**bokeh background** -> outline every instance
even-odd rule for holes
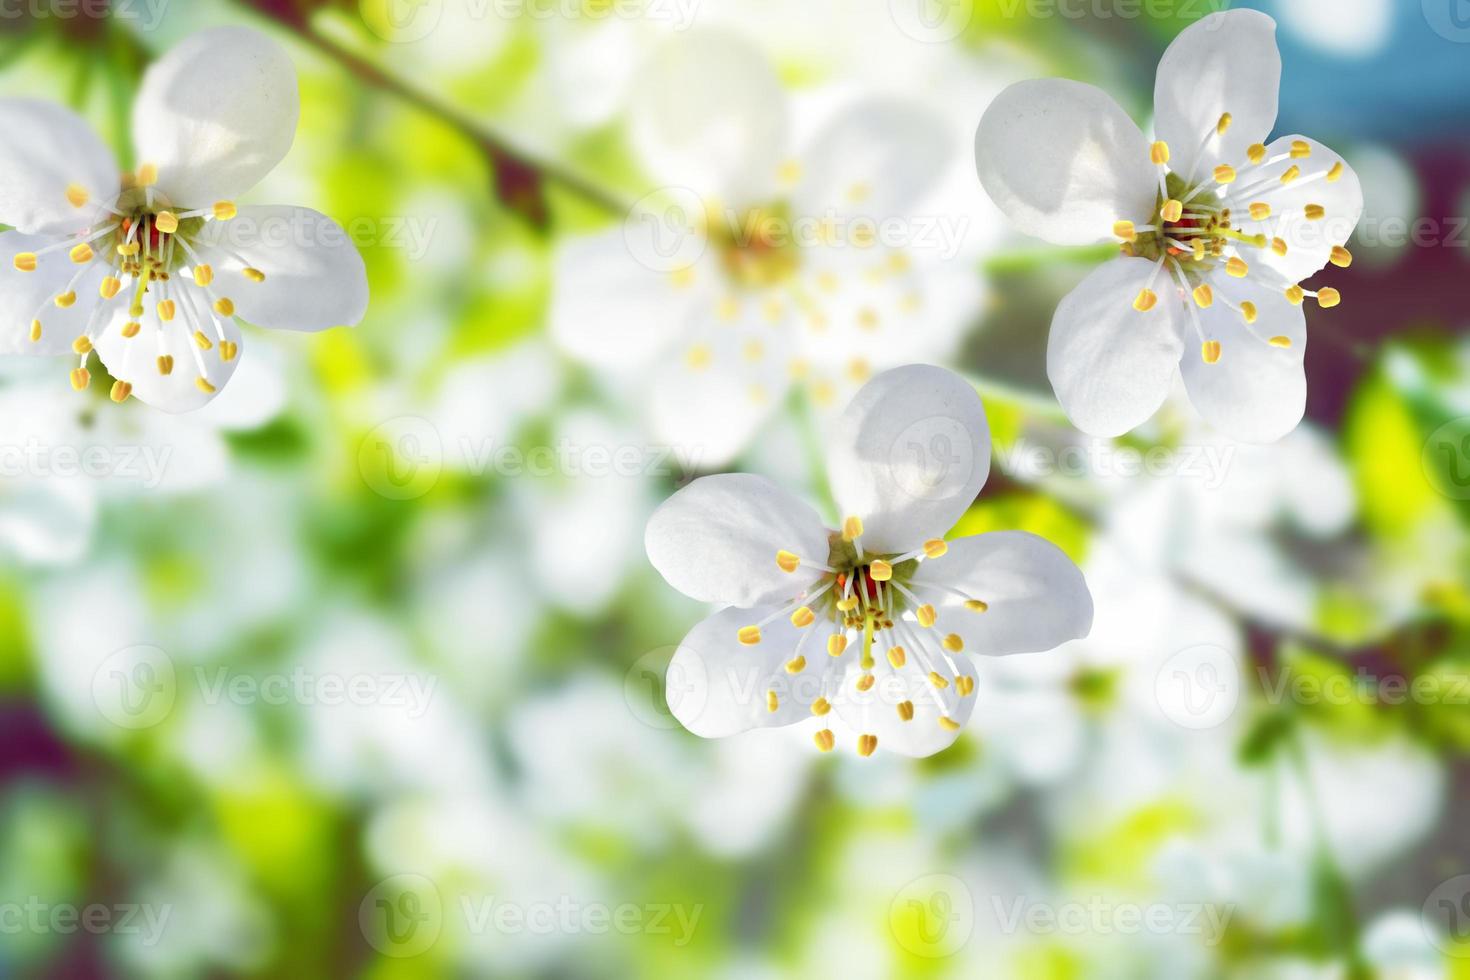
[[[86,114],[127,161],[128,105],[148,60],[195,29],[247,23],[278,38],[298,65],[303,107],[295,148],[251,200],[312,205],[345,225],[365,255],[374,302],[362,325],[303,337],[253,331],[242,371],[210,409],[180,418],[69,391],[64,364],[8,361],[0,396],[0,976],[430,976],[1470,977],[1470,346],[1464,337],[1470,234],[1470,9],[1456,0],[1292,0],[1252,3],[1277,17],[1284,68],[1279,133],[1304,132],[1340,150],[1362,175],[1367,203],[1350,270],[1332,272],[1345,304],[1310,316],[1308,423],[1274,447],[1238,447],[1204,429],[1180,396],[1147,428],[1116,442],[1083,439],[1058,412],[1044,375],[1046,331],[1055,302],[1110,250],[1057,250],[1012,234],[982,198],[970,164],[972,134],[989,98],[1014,79],[1059,74],[1103,85],[1146,126],[1156,58],[1178,30],[1224,4],[1202,0],[20,0],[0,4],[0,93],[54,99]],[[655,504],[696,474],[733,468],[769,474],[820,504],[825,415],[868,370],[921,357],[963,371],[982,391],[997,445],[991,481],[956,533],[1021,526],[1060,543],[1085,568],[1099,613],[1092,636],[1050,653],[983,663],[975,718],[953,749],[927,760],[817,753],[805,728],[703,742],[681,730],[665,706],[664,667],[684,632],[707,611],[673,593],[645,562],[641,529]],[[946,284],[924,295],[932,312],[856,359],[829,345],[761,415],[706,413],[672,439],[661,371],[688,355],[677,347],[621,358],[640,333],[623,295],[634,279],[579,259],[578,241],[618,235],[662,187],[669,142],[718,156],[724,135],[685,115],[651,122],[640,73],[656,58],[706,62],[726,100],[755,100],[808,140],[832,107],[870,96],[941,122],[953,145],[925,195],[885,219],[952,222],[963,241],[912,256]],[[738,40],[768,75],[702,56],[709,37]]]

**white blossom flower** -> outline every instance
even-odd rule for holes
[[[219,28],[194,34],[148,68],[132,112],[133,143],[141,165],[123,177],[111,152],[79,116],[60,106],[36,100],[0,99],[0,127],[17,136],[0,147],[0,220],[16,230],[0,238],[10,255],[0,268],[0,354],[76,354],[80,359],[70,378],[77,390],[90,384],[89,360],[94,351],[115,380],[110,395],[119,402],[131,395],[169,412],[191,411],[207,403],[234,375],[242,341],[237,318],[271,328],[306,331],[359,322],[367,306],[364,263],[342,227],[309,208],[237,205],[233,199],[249,190],[282,159],[292,144],[299,112],[295,71],[285,52],[263,35],[245,28]]]
[[[1116,436],[1141,424],[1158,409],[1181,372],[1195,409],[1212,425],[1243,441],[1271,442],[1295,427],[1305,411],[1305,298],[1311,296],[1325,309],[1338,305],[1341,294],[1330,286],[1308,291],[1300,283],[1329,264],[1347,267],[1353,258],[1345,246],[1363,212],[1362,188],[1353,170],[1332,150],[1306,137],[1284,136],[1265,144],[1276,119],[1281,65],[1271,18],[1252,10],[1213,13],[1180,33],[1160,61],[1155,86],[1155,141],[1151,144],[1115,101],[1094,87],[1061,78],[1015,84],[995,100],[980,123],[976,138],[977,173],[990,196],[1022,231],[1067,246],[1122,239],[1122,255],[1097,269],[1060,303],[1051,327],[1047,370],[1061,405],[1077,427],[1093,435]]]
[[[549,330],[565,352],[614,376],[632,376],[659,439],[700,449],[703,464],[718,466],[738,453],[796,385],[828,419],[875,370],[948,355],[981,302],[983,287],[973,265],[956,257],[967,219],[944,207],[921,213],[958,147],[942,119],[905,99],[864,97],[825,115],[799,152],[791,152],[794,107],[764,54],[731,33],[708,31],[679,36],[660,47],[637,75],[630,98],[628,130],[635,154],[662,190],[638,205],[623,226],[567,240],[556,256]]]
[[[730,474],[701,478],[675,494],[650,518],[645,543],[651,562],[671,585],[692,598],[726,605],[689,632],[671,661],[667,689],[673,715],[696,736],[717,737],[815,719],[817,746],[826,752],[835,744],[829,713],[858,735],[858,753],[869,756],[880,742],[903,755],[925,757],[950,745],[973,710],[976,672],[971,654],[1000,655],[1047,650],[1090,631],[1093,604],[1080,570],[1055,546],[1027,532],[994,532],[947,542],[942,537],[968,509],[989,474],[990,446],[984,406],[968,382],[939,367],[912,365],[882,373],[863,387],[837,422],[827,448],[827,470],[843,517],[841,531],[828,531],[815,511],[761,476]]]

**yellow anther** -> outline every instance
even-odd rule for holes
[[[157,313],[160,319],[165,322],[170,322],[175,318],[176,312],[176,303],[172,300],[161,300],[157,306]]]
[[[93,350],[93,344],[89,337],[85,335],[81,335],[75,339],[72,345],[72,349],[75,354],[81,355],[85,355],[89,353]]]
[[[861,519],[854,516],[850,516],[844,520],[842,532],[842,536],[845,541],[851,542],[860,537],[863,533],[863,523]]]
[[[1330,261],[1335,265],[1342,268],[1347,268],[1351,266],[1353,259],[1351,252],[1343,246],[1334,246],[1331,252]]]
[[[987,602],[976,599],[969,599],[964,604],[966,609],[975,612],[983,613],[987,611],[989,607]]]
[[[141,329],[141,323],[134,321],[130,321],[125,324],[121,331],[121,335],[125,338],[131,339],[137,335]]]
[[[1249,161],[1253,164],[1259,164],[1267,156],[1267,148],[1264,144],[1258,143],[1250,146],[1247,150],[1247,154]]]
[[[1205,256],[1205,244],[1203,238],[1199,237],[1194,237],[1191,248],[1192,252],[1192,256],[1195,261],[1202,261]]]
[[[934,606],[930,604],[923,604],[916,611],[917,620],[920,626],[926,628],[930,628],[934,625],[937,615]]]
[[[54,304],[60,308],[68,308],[75,304],[77,297],[75,291],[69,291],[69,292],[57,295],[54,300]]]
[[[73,390],[80,391],[88,387],[91,379],[90,372],[85,368],[80,367],[71,371],[70,380]]]
[[[156,214],[154,218],[154,225],[158,231],[168,234],[172,234],[178,231],[179,223],[179,219],[173,212],[167,211],[163,211]]]
[[[1246,262],[1238,257],[1231,257],[1226,264],[1226,270],[1229,275],[1236,278],[1245,278],[1249,273],[1249,268]]]
[[[1219,362],[1222,352],[1222,346],[1219,340],[1210,340],[1202,342],[1201,351],[1201,355],[1204,363],[1213,365]]]
[[[219,346],[219,354],[222,361],[227,362],[233,361],[238,354],[238,346],[235,342],[227,341],[220,341]]]
[[[942,642],[945,649],[952,653],[957,653],[962,651],[964,647],[964,641],[958,634],[952,633],[945,636]]]
[[[975,681],[973,677],[966,675],[960,675],[955,678],[955,684],[957,692],[962,696],[968,696],[973,693],[975,686]]]
[[[1283,335],[1279,335],[1269,338],[1270,345],[1280,348],[1290,348],[1292,345],[1290,338]]]
[[[89,262],[96,256],[90,244],[85,242],[76,246],[70,250],[69,255],[72,262],[76,264],[84,264]]]
[[[1170,199],[1165,203],[1161,209],[1161,217],[1166,222],[1176,222],[1181,219],[1183,211],[1183,205],[1180,200]]]
[[[166,376],[171,375],[174,365],[174,359],[173,355],[160,355],[157,359],[157,368],[160,375]]]
[[[1300,305],[1304,300],[1305,292],[1300,285],[1294,285],[1287,287],[1284,293],[1286,299],[1294,305]]]
[[[1151,310],[1156,306],[1158,299],[1157,295],[1152,290],[1145,288],[1139,292],[1133,303],[1134,309],[1140,312],[1147,312]]]
[[[946,716],[940,716],[938,722],[941,727],[948,731],[958,731],[961,727],[959,723],[952,719]]]
[[[850,596],[836,602],[837,607],[840,611],[849,612],[857,608],[859,604],[859,599],[855,596]]]
[[[1218,135],[1224,135],[1230,127],[1233,121],[1232,113],[1226,112],[1221,115],[1216,127],[1216,131]]]
[[[868,757],[872,755],[876,749],[878,742],[877,735],[865,734],[859,736],[858,743],[858,754],[863,757]]]
[[[814,733],[814,741],[820,752],[830,752],[834,748],[835,742],[835,737],[833,732],[829,729],[824,729]]]
[[[209,338],[201,331],[196,330],[193,336],[193,338],[200,349],[206,351],[212,349],[213,344]]]
[[[233,219],[238,213],[236,205],[229,201],[218,201],[213,206],[213,215],[216,220],[227,221]]]
[[[86,205],[90,199],[89,192],[79,184],[73,183],[67,187],[65,194],[68,201],[75,208],[80,208]]]
[[[912,701],[905,701],[900,703],[896,706],[898,715],[903,722],[912,721],[915,709]]]
[[[158,169],[156,165],[151,163],[145,163],[138,168],[136,179],[137,186],[144,187],[150,186],[157,183],[158,175]]]
[[[1115,223],[1113,227],[1113,236],[1125,241],[1132,242],[1136,241],[1137,235],[1135,223],[1131,221],[1122,220]]]
[[[744,645],[755,645],[760,643],[761,639],[761,634],[759,626],[751,625],[739,629],[737,635],[739,642]]]
[[[931,671],[928,678],[932,686],[938,689],[945,689],[949,687],[949,682],[945,677],[936,672]]]
[[[924,542],[923,549],[926,557],[930,559],[936,559],[943,556],[947,553],[948,547],[947,542],[942,539],[935,538]]]
[[[785,669],[788,674],[797,674],[806,668],[806,661],[804,657],[798,656],[789,661],[785,665]]]
[[[37,342],[41,339],[42,333],[42,324],[39,319],[35,319],[32,323],[30,333],[30,341]]]
[[[808,606],[801,606],[792,613],[790,617],[790,621],[792,625],[798,628],[803,628],[810,625],[815,619],[815,614]]]
[[[1237,177],[1237,173],[1235,169],[1228,165],[1220,165],[1215,168],[1214,175],[1215,181],[1220,184],[1228,184],[1234,182]]]
[[[1271,248],[1275,254],[1282,257],[1286,256],[1288,250],[1288,246],[1284,239],[1277,237],[1272,240]]]
[[[901,669],[906,663],[906,652],[901,646],[895,646],[890,648],[887,654],[887,658],[894,669]]]
[[[16,255],[13,262],[15,270],[23,272],[33,272],[37,267],[38,262],[36,254],[31,252],[24,252]]]
[[[1213,302],[1213,292],[1211,288],[1208,284],[1202,283],[1193,291],[1193,297],[1197,305],[1201,308],[1208,308],[1212,306]]]
[[[884,582],[889,581],[892,577],[893,571],[892,567],[888,562],[880,560],[874,560],[869,567],[869,576],[873,581],[880,582]]]
[[[819,717],[827,715],[831,710],[830,702],[824,697],[819,697],[811,704],[811,710],[813,715]]]
[[[135,241],[129,242],[124,241],[117,244],[116,249],[117,254],[126,257],[136,256],[140,252],[141,248],[140,243]]]
[[[1345,170],[1344,164],[1339,160],[1328,172],[1326,176],[1326,180],[1331,183],[1335,183],[1340,180]]]
[[[1281,175],[1280,182],[1283,184],[1289,184],[1295,181],[1301,174],[1300,167],[1293,165]]]
[[[1258,317],[1258,310],[1254,303],[1249,301],[1243,301],[1241,304],[1241,311],[1244,321],[1248,324],[1254,324]]]
[[[872,688],[875,682],[874,674],[866,673],[861,676],[856,683],[856,689],[860,692],[866,692]]]
[[[258,269],[252,267],[248,267],[243,270],[244,275],[253,282],[258,283],[264,282],[266,278],[265,273]]]
[[[214,307],[216,313],[223,317],[232,317],[235,313],[235,306],[232,300],[227,297],[222,297],[215,302]]]
[[[1324,206],[1317,204],[1307,204],[1304,209],[1305,216],[1307,220],[1315,221],[1322,220],[1325,216],[1326,212]]]
[[[201,264],[193,267],[193,277],[195,284],[202,287],[210,285],[214,278],[212,266],[205,264]]]
[[[828,638],[827,645],[827,650],[830,656],[835,657],[841,656],[845,651],[848,644],[848,640],[844,634],[833,634]]]
[[[1320,307],[1324,309],[1329,309],[1340,305],[1341,301],[1341,294],[1337,289],[1330,287],[1326,287],[1318,291],[1317,298]]]
[[[1250,204],[1249,211],[1251,218],[1256,221],[1263,221],[1269,219],[1272,213],[1272,209],[1269,204],[1262,202],[1259,202]]]
[[[793,553],[783,550],[778,550],[776,557],[776,563],[783,572],[790,573],[794,573],[800,564],[800,558]]]
[[[99,287],[99,293],[101,298],[110,300],[115,297],[121,288],[121,282],[117,277],[109,276],[103,279]]]
[[[779,709],[779,699],[777,693],[773,690],[767,691],[767,707],[768,713],[776,713]]]
[[[706,345],[700,344],[690,348],[686,355],[686,364],[693,370],[699,371],[707,368],[713,358],[710,348]]]
[[[1290,157],[1294,159],[1305,159],[1310,157],[1312,150],[1310,144],[1301,140],[1296,140],[1291,144],[1290,151]]]
[[[110,397],[113,402],[117,403],[121,403],[127,400],[132,391],[132,385],[126,381],[116,380],[113,385],[110,392]]]
[[[1168,163],[1171,155],[1169,147],[1167,143],[1163,141],[1156,141],[1151,145],[1150,155],[1151,161],[1156,165],[1164,165]]]
[[[216,392],[217,388],[205,378],[201,376],[195,379],[195,385],[200,391],[206,394],[212,394]]]

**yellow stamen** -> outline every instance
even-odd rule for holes
[[[1292,345],[1290,338],[1283,335],[1270,337],[1269,342],[1272,346],[1280,348],[1290,348]]]
[[[1341,304],[1341,295],[1337,289],[1330,287],[1326,287],[1318,291],[1317,299],[1320,307],[1324,309],[1331,309]]]
[[[902,647],[894,646],[888,652],[887,657],[891,665],[896,669],[901,669],[906,663],[906,652]]]
[[[33,272],[37,267],[38,260],[35,253],[28,252],[24,252],[16,255],[14,259],[14,267],[17,271],[24,272]]]
[[[945,689],[949,687],[949,682],[943,676],[936,672],[931,671],[928,678],[932,686],[938,689]]]
[[[919,625],[925,628],[929,628],[933,626],[937,618],[937,614],[933,605],[929,604],[925,604],[916,609],[916,614]]]
[[[1147,312],[1151,310],[1156,306],[1158,298],[1155,292],[1144,287],[1138,294],[1133,304],[1135,309],[1140,312]]]
[[[808,606],[801,606],[791,614],[790,620],[793,626],[799,628],[803,628],[810,625],[815,619],[815,614]]]
[[[160,319],[165,322],[170,322],[175,318],[176,312],[176,305],[174,301],[170,300],[161,300],[157,306],[157,312]]]
[[[835,744],[835,737],[833,732],[829,729],[824,729],[814,733],[814,740],[817,747],[821,752],[830,752],[833,748]]]
[[[199,348],[206,351],[212,349],[213,345],[209,338],[201,331],[196,330],[194,334],[194,339]]]
[[[238,213],[236,205],[229,201],[218,201],[213,206],[213,214],[215,219],[223,221],[227,221],[233,219]]]
[[[86,205],[90,199],[89,192],[79,184],[73,183],[67,187],[65,194],[68,201],[75,208],[80,208]]]
[[[848,644],[848,640],[844,634],[834,634],[828,638],[827,646],[827,650],[830,656],[835,657],[841,656]]]
[[[218,389],[204,377],[199,377],[195,379],[195,386],[202,392],[206,394],[214,394]]]
[[[1237,177],[1237,173],[1235,169],[1228,165],[1220,165],[1215,168],[1214,175],[1215,181],[1220,184],[1228,184],[1234,182]]]
[[[1299,166],[1293,165],[1281,175],[1280,182],[1283,184],[1289,184],[1293,182],[1299,177],[1301,172]]]
[[[1325,209],[1322,205],[1316,204],[1307,204],[1304,209],[1305,216],[1308,220],[1315,221],[1322,220],[1326,215]]]
[[[99,293],[101,298],[110,300],[115,297],[121,288],[121,282],[117,277],[109,276],[103,279],[99,287]]]
[[[1182,216],[1183,205],[1180,201],[1172,199],[1166,202],[1161,209],[1161,216],[1165,222],[1178,222]]]
[[[1233,117],[1231,113],[1227,112],[1222,114],[1217,124],[1216,130],[1218,135],[1224,135],[1230,127],[1233,121]]]
[[[195,284],[202,287],[210,285],[214,277],[212,266],[206,264],[202,264],[194,267],[193,272],[193,276]]]
[[[1263,221],[1269,219],[1272,213],[1272,209],[1270,205],[1262,202],[1252,203],[1249,207],[1249,212],[1252,219],[1256,221]]]
[[[157,358],[157,366],[159,374],[165,376],[171,375],[174,365],[174,359],[173,355],[162,355]]]
[[[69,255],[72,262],[76,264],[84,264],[89,262],[96,256],[90,244],[85,242],[76,246],[70,250]]]
[[[71,384],[74,390],[79,391],[83,390],[88,387],[91,377],[90,373],[87,369],[78,367],[71,372],[70,379]]]
[[[1304,159],[1311,157],[1311,146],[1307,142],[1300,140],[1296,140],[1291,144],[1290,153],[1291,158],[1296,159]]]
[[[1201,353],[1204,363],[1213,365],[1219,362],[1222,352],[1222,348],[1221,343],[1217,340],[1210,340],[1202,343]]]
[[[1208,308],[1212,306],[1213,302],[1213,291],[1209,285],[1202,283],[1193,292],[1193,297],[1195,301],[1200,308]]]
[[[785,669],[788,674],[796,674],[805,669],[806,661],[804,657],[799,656],[786,663]]]
[[[1330,256],[1330,261],[1335,265],[1342,268],[1347,268],[1351,266],[1353,259],[1351,252],[1343,246],[1334,246]]]
[[[1242,301],[1241,306],[1242,316],[1247,324],[1254,324],[1258,317],[1258,310],[1254,303],[1249,301]]]
[[[1267,149],[1264,144],[1258,143],[1250,146],[1247,150],[1247,154],[1249,161],[1253,164],[1259,164],[1267,156]]]
[[[874,674],[868,673],[861,676],[856,683],[856,689],[860,692],[866,692],[872,688],[875,682]]]
[[[125,257],[129,257],[137,255],[141,249],[140,243],[134,241],[132,242],[121,242],[116,247],[117,254]]]
[[[1273,252],[1279,256],[1284,257],[1288,251],[1287,243],[1282,239],[1278,237],[1273,239],[1271,247]]]
[[[75,339],[71,347],[74,353],[80,355],[85,355],[89,353],[93,350],[93,345],[89,337],[82,335]]]
[[[1287,288],[1284,294],[1286,299],[1294,305],[1301,305],[1306,294],[1300,285],[1292,285]]]
[[[1151,161],[1156,165],[1164,165],[1168,163],[1171,155],[1169,147],[1167,143],[1163,141],[1157,141],[1152,144],[1150,152]]]
[[[154,224],[158,231],[168,234],[172,234],[178,231],[179,224],[179,220],[173,212],[167,211],[163,211],[155,215],[154,220]]]
[[[71,291],[56,296],[53,303],[60,308],[68,308],[75,304],[77,297],[75,291]]]
[[[830,702],[825,697],[819,697],[811,704],[811,710],[813,715],[819,717],[827,715],[831,710]]]
[[[790,573],[794,573],[800,563],[800,558],[793,553],[783,550],[778,550],[776,557],[776,563],[783,572]]]
[[[863,532],[863,524],[862,519],[852,516],[845,519],[843,526],[842,533],[843,539],[848,542],[852,542],[861,536]]]
[[[946,730],[951,731],[958,731],[961,727],[959,723],[952,719],[946,716],[940,716],[938,720],[940,726]]]
[[[116,403],[121,403],[127,400],[132,391],[132,385],[126,381],[116,380],[113,385],[110,394],[111,400]]]
[[[779,709],[779,699],[777,693],[773,690],[767,692],[767,707],[768,713],[776,713]]]
[[[258,283],[265,281],[266,276],[264,272],[252,267],[248,267],[243,270],[244,275],[253,282]]]
[[[970,599],[965,602],[965,608],[970,611],[983,613],[989,609],[987,602],[976,599]]]
[[[759,626],[751,625],[739,629],[737,635],[739,642],[744,645],[755,645],[760,643],[761,639],[761,634]]]
[[[37,342],[41,339],[42,333],[42,325],[40,320],[38,319],[32,321],[30,335],[30,341]]]
[[[874,753],[878,743],[878,739],[876,735],[865,734],[859,736],[858,743],[858,752],[860,756],[869,757]]]
[[[136,180],[137,186],[144,187],[150,186],[156,184],[158,177],[158,169],[156,165],[151,163],[145,163],[138,168]]]
[[[141,324],[136,321],[130,321],[122,328],[121,333],[122,336],[129,339],[134,337],[141,331]]]
[[[942,539],[935,539],[927,540],[922,547],[927,558],[932,559],[936,559],[943,556],[947,553],[948,547],[947,543]]]
[[[235,312],[235,307],[232,300],[227,297],[222,297],[215,302],[214,307],[215,311],[220,315],[224,317],[232,317]]]
[[[878,582],[884,582],[889,581],[892,577],[893,571],[892,567],[888,562],[880,560],[874,560],[869,567],[869,575],[872,580]]]
[[[1123,220],[1115,223],[1113,227],[1113,236],[1128,242],[1135,242],[1137,237],[1135,222]]]
[[[912,701],[904,701],[897,705],[897,712],[901,720],[906,722],[913,720],[915,708]]]
[[[975,685],[974,678],[966,675],[960,675],[955,678],[955,684],[957,692],[962,696],[968,696],[973,693]]]
[[[1329,171],[1326,176],[1326,180],[1330,183],[1335,183],[1339,181],[1345,171],[1344,164],[1339,160]]]
[[[1229,275],[1236,278],[1245,278],[1249,273],[1249,268],[1246,262],[1238,257],[1231,257],[1226,264],[1226,270]]]
[[[963,639],[957,634],[952,633],[945,636],[942,642],[945,649],[952,653],[957,653],[962,651],[964,647]]]
[[[840,600],[836,603],[838,610],[845,612],[849,612],[857,608],[859,604],[859,600],[855,595]]]

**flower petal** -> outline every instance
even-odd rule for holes
[[[639,263],[630,248],[625,229],[621,228],[569,239],[558,247],[554,262],[548,329],[560,348],[577,361],[614,369],[646,364],[671,344],[686,327],[695,304],[713,305],[710,289],[715,270],[702,263],[690,267],[681,275],[653,270]],[[640,234],[657,231],[639,224]]]
[[[671,496],[651,516],[645,534],[645,546],[651,563],[675,589],[696,600],[748,607],[792,599],[816,582],[824,573],[804,565],[789,573],[777,566],[777,553],[784,550],[810,562],[825,565],[829,552],[827,532],[815,510],[763,477],[746,474],[726,474],[700,478]]]
[[[1112,240],[1113,225],[1123,219],[1143,224],[1157,207],[1158,179],[1144,134],[1109,95],[1092,86],[1062,78],[1019,82],[1003,91],[986,110],[977,131],[975,147],[977,169],[981,182],[993,201],[1022,232],[1062,245],[1080,245]]]
[[[999,531],[950,541],[946,555],[922,562],[913,579],[915,587],[937,586],[955,590],[988,606],[983,612],[967,608],[962,599],[952,595],[937,606],[938,616],[934,629],[940,635],[954,633],[963,640],[963,655],[1001,656],[1050,650],[1067,641],[1087,636],[1092,626],[1093,602],[1082,572],[1059,548],[1037,535],[1019,531]]]
[[[242,206],[233,220],[208,222],[200,236],[200,255],[214,267],[213,295],[231,299],[237,314],[248,322],[271,329],[313,331],[360,322],[368,306],[368,287],[363,259],[346,231],[330,218],[311,209],[286,206]],[[246,268],[265,275],[263,281],[245,273]]]
[[[205,207],[219,200],[231,200],[253,187],[283,158],[292,145],[300,110],[295,68],[284,50],[268,36],[246,27],[220,27],[193,33],[151,65],[144,77],[133,111],[133,135],[138,161],[158,166],[158,189],[177,207]]]
[[[1306,341],[1305,318],[1302,307],[1292,305],[1273,291],[1259,286],[1254,301],[1260,304],[1258,323],[1249,327],[1240,315],[1218,300],[1210,309],[1199,311],[1206,334],[1221,345],[1219,361],[1208,365],[1197,351],[1186,351],[1180,365],[1190,401],[1206,422],[1230,437],[1245,442],[1272,442],[1296,428],[1305,410],[1306,382],[1303,363]],[[1234,296],[1250,295],[1246,281],[1217,277],[1216,294]],[[1284,349],[1267,343],[1271,336],[1286,336],[1292,344]]]
[[[743,205],[768,194],[775,186],[779,164],[788,144],[787,98],[771,65],[760,49],[735,35],[714,29],[676,35],[663,43],[637,73],[630,92],[629,135],[645,167],[657,180],[719,198],[727,205]]]
[[[0,145],[0,221],[30,235],[65,235],[88,228],[107,216],[99,205],[112,202],[120,191],[119,168],[111,151],[80,116],[66,108],[47,102],[25,99],[0,99],[0,131],[8,135]],[[74,193],[78,189],[86,194],[84,198]],[[79,207],[73,199],[84,201]]]
[[[683,640],[670,663],[665,692],[671,712],[688,731],[703,738],[726,737],[756,728],[786,726],[812,717],[810,705],[822,695],[826,654],[813,638],[823,635],[817,624],[798,630],[782,615],[763,628],[761,642],[748,646],[738,640],[739,631],[776,611],[765,606],[752,609],[727,608],[700,622]],[[786,672],[785,665],[801,652],[810,666],[794,675]],[[775,711],[771,711],[771,692],[775,692]]]
[[[1267,150],[1267,165],[1242,171],[1238,182],[1245,184],[1231,201],[1232,217],[1239,215],[1241,231],[1280,239],[1286,246],[1285,257],[1266,247],[1245,257],[1253,265],[1259,264],[1276,272],[1286,285],[1301,282],[1326,267],[1335,246],[1347,245],[1365,209],[1360,179],[1346,161],[1325,145],[1301,136],[1286,136],[1271,143]],[[1265,203],[1272,209],[1269,217],[1262,221],[1249,220],[1251,203]],[[1310,155],[1291,157],[1293,144],[1305,144]],[[1294,166],[1300,175],[1284,185],[1281,178]],[[1250,193],[1250,187],[1263,185],[1257,193]]]
[[[100,263],[94,263],[84,271],[70,261],[66,249],[38,256],[35,272],[16,271],[13,259],[19,253],[34,253],[58,241],[52,238],[11,233],[0,234],[0,354],[29,354],[52,355],[71,353],[73,340],[85,332],[99,299],[98,290],[105,271]],[[70,286],[77,295],[76,303],[66,308],[58,308],[53,302],[55,297],[67,291]],[[43,323],[39,341],[31,342],[33,319]],[[82,277],[73,285],[72,281],[80,271]]]
[[[801,176],[793,196],[793,208],[797,216],[860,215],[878,220],[900,216],[936,187],[956,148],[942,118],[930,114],[924,106],[899,99],[874,99],[857,102],[841,111],[817,132],[800,160]]]
[[[1054,316],[1048,344],[1047,371],[1058,399],[1075,426],[1093,436],[1112,437],[1129,431],[1151,417],[1168,395],[1182,350],[1184,308],[1166,270],[1143,258],[1116,258],[1099,267],[1062,300]],[[1144,288],[1154,290],[1156,306],[1144,313],[1133,305]]]
[[[173,321],[161,321],[156,303],[146,304],[144,316],[132,321],[125,304],[117,304],[111,323],[94,342],[96,352],[113,378],[132,384],[132,395],[147,404],[170,413],[189,412],[207,405],[229,382],[244,355],[243,338],[234,317],[215,317],[197,288],[170,292],[177,311]],[[125,337],[122,330],[127,322],[140,323],[140,329],[132,338]],[[164,356],[173,358],[169,372],[164,374],[158,360]],[[222,340],[234,345],[233,357],[225,361]],[[201,334],[210,346],[205,350],[195,336]]]
[[[843,518],[859,517],[865,526],[861,542],[865,550],[883,554],[904,552],[946,533],[972,504],[988,476],[991,452],[990,438],[983,404],[971,384],[946,369],[927,365],[909,365],[881,373],[862,387],[832,429],[827,459],[828,473]]]
[[[894,643],[874,647],[873,685],[868,691],[859,691],[855,685],[862,673],[851,653],[845,674],[830,700],[842,722],[856,734],[877,735],[878,749],[916,758],[930,756],[952,745],[969,719],[977,699],[974,693],[975,671],[973,660],[965,655],[947,656],[929,631],[921,631],[916,635],[905,631],[895,639],[905,652],[904,666],[895,669],[886,652]],[[961,693],[956,677],[969,677],[968,693]],[[945,686],[936,686],[929,677],[931,670],[941,675]],[[953,724],[940,724],[943,717]]]
[[[1213,13],[1180,32],[1161,58],[1155,82],[1155,130],[1157,138],[1170,144],[1172,171],[1187,177],[1204,177],[1217,164],[1244,160],[1247,146],[1264,141],[1276,123],[1282,63],[1275,39],[1275,21],[1258,11],[1244,9]],[[1217,132],[1223,115],[1229,113],[1232,119],[1224,135]]]

